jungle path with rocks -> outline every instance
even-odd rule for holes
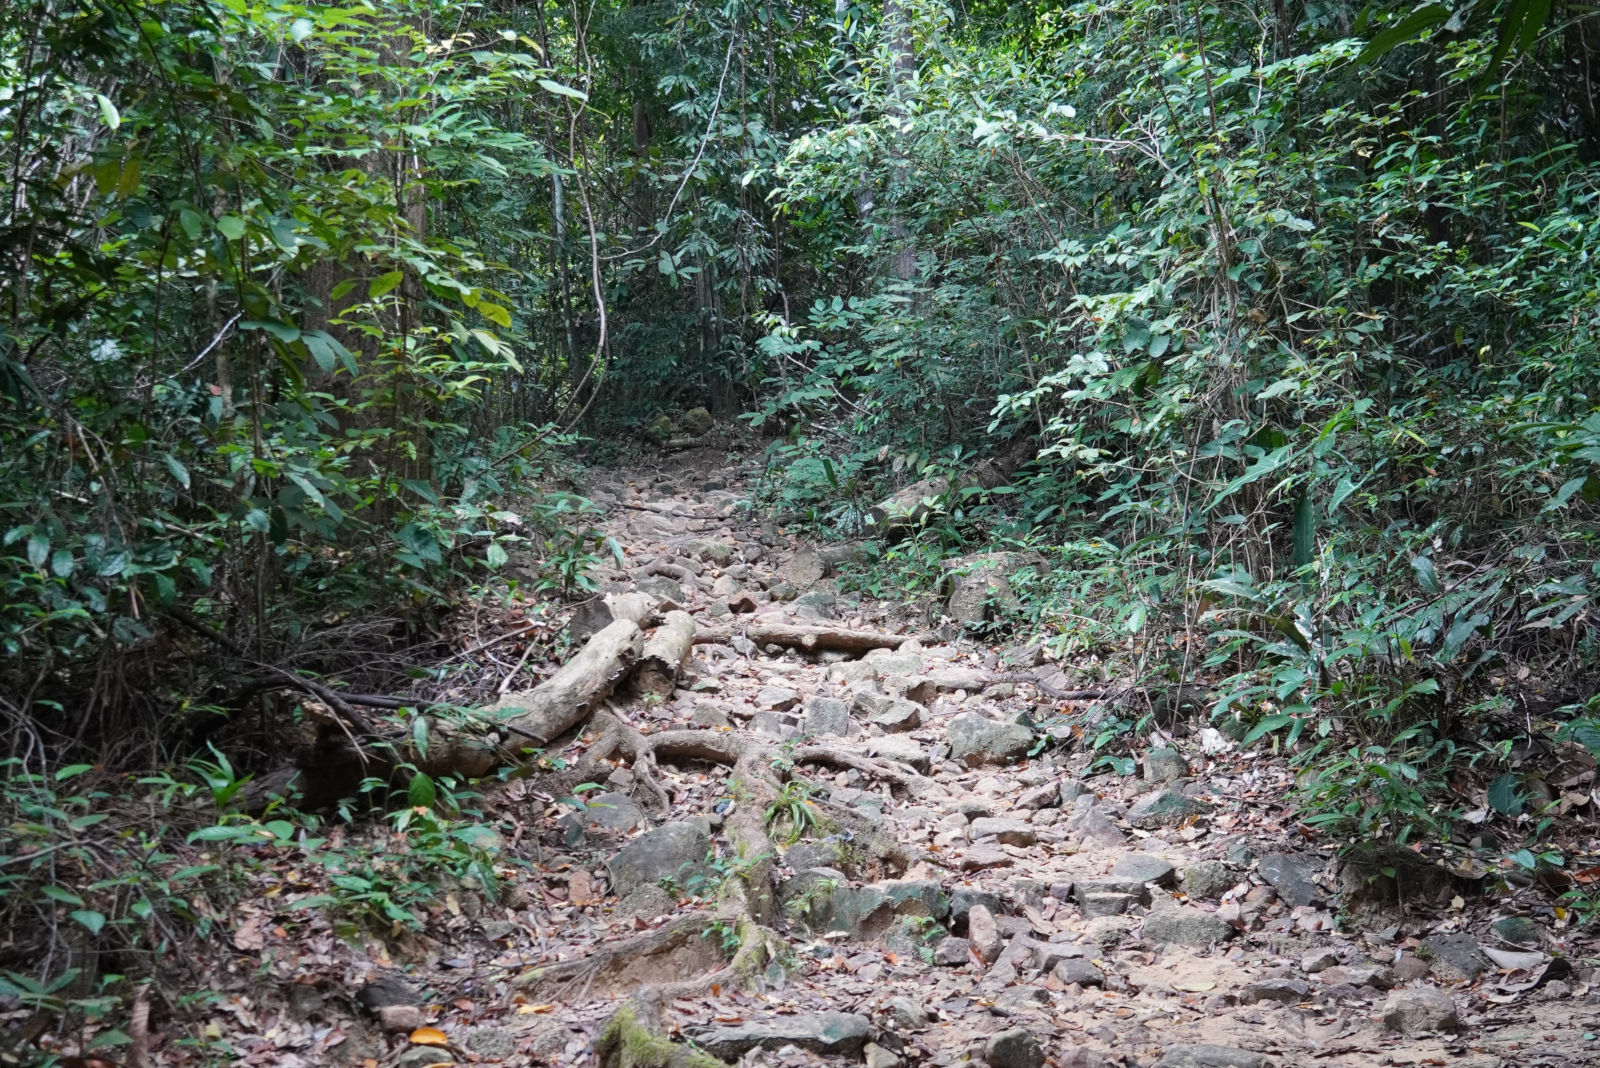
[[[1139,743],[1135,775],[1094,768],[1074,719],[1090,707],[1071,666],[1052,663],[1037,645],[984,646],[922,608],[839,593],[838,572],[850,550],[806,543],[750,511],[746,471],[714,449],[691,449],[663,456],[658,470],[590,471],[580,489],[601,507],[625,564],[601,574],[606,596],[577,611],[574,637],[625,636],[627,677],[611,671],[589,715],[551,744],[570,789],[592,782],[575,810],[537,777],[509,783],[494,801],[525,812],[526,835],[540,837],[541,876],[452,936],[488,967],[449,965],[446,947],[362,1001],[394,1033],[426,1021],[445,1032],[461,1062],[624,1066],[856,1064],[1207,1068],[1411,1065],[1600,1065],[1585,950],[1528,909],[1544,898],[1487,901],[1414,854],[1340,865],[1339,842],[1306,835],[1287,806],[1293,770],[1193,723]],[[435,1047],[411,1047],[401,1064],[452,1063]],[[472,998],[472,1026],[451,1002]]]

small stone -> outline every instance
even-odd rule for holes
[[[985,906],[978,904],[971,907],[967,916],[968,936],[972,949],[984,963],[991,964],[998,959],[1004,946],[1003,937],[993,913]]]
[[[1300,963],[1301,970],[1308,974],[1315,974],[1340,965],[1340,958],[1337,952],[1330,948],[1323,948],[1309,952],[1302,956]]]
[[[621,900],[615,911],[624,918],[648,920],[672,913],[676,907],[676,900],[662,888],[652,883],[638,887]]]
[[[1185,907],[1169,907],[1152,912],[1145,920],[1144,936],[1151,941],[1202,948],[1230,939],[1236,934],[1234,927],[1216,915]]]
[[[1127,835],[1113,823],[1105,810],[1096,805],[1074,815],[1068,819],[1065,825],[1068,831],[1078,836],[1083,842],[1108,847],[1116,847],[1126,843]]]
[[[1303,980],[1289,979],[1267,979],[1248,984],[1240,993],[1240,1001],[1243,1005],[1269,1001],[1285,1004],[1297,1004],[1306,1000],[1310,992],[1310,985]]]
[[[798,590],[788,582],[781,581],[768,586],[767,591],[773,601],[786,602],[795,600],[798,595]]]
[[[1279,853],[1268,856],[1261,860],[1258,870],[1285,903],[1292,907],[1312,905],[1324,896],[1314,880],[1321,863],[1300,855]]]
[[[1431,969],[1429,962],[1412,953],[1404,953],[1393,967],[1396,985],[1408,984],[1426,977]]]
[[[891,735],[885,737],[872,739],[868,744],[869,753],[908,765],[920,773],[925,774],[931,770],[931,758],[927,750],[907,735]]]
[[[1449,995],[1435,988],[1427,987],[1413,987],[1393,993],[1383,1007],[1384,1024],[1388,1029],[1409,1035],[1424,1031],[1457,1031],[1461,1025],[1456,1005]]]
[[[961,856],[960,866],[962,871],[971,872],[1001,867],[1008,867],[1014,864],[1014,858],[1000,849],[980,846],[969,849]]]
[[[992,836],[1002,843],[1022,847],[1034,844],[1037,840],[1037,831],[1030,825],[1018,820],[1000,817],[984,817],[972,821],[970,831],[972,838],[977,839]]]
[[[725,603],[730,612],[734,614],[749,614],[755,611],[758,603],[753,594],[748,591],[742,591],[727,598]]]
[[[1236,870],[1221,861],[1199,861],[1185,868],[1182,883],[1184,892],[1191,898],[1204,899],[1214,899],[1219,898],[1238,883],[1238,876]]]
[[[1542,989],[1543,996],[1548,1000],[1563,999],[1571,996],[1572,988],[1565,980],[1550,980]]]
[[[1103,986],[1105,979],[1103,972],[1090,961],[1079,958],[1065,958],[1056,962],[1050,973],[1064,985]]]
[[[1175,790],[1163,789],[1145,795],[1137,800],[1129,809],[1127,816],[1128,822],[1136,828],[1143,830],[1157,830],[1186,823],[1209,812],[1209,805],[1189,797]]]
[[[933,953],[935,963],[946,966],[958,966],[965,965],[970,959],[970,940],[963,938],[950,936],[941,940],[934,949]]]
[[[1146,752],[1143,763],[1143,776],[1146,782],[1157,783],[1172,782],[1189,776],[1190,770],[1188,763],[1177,751],[1169,749],[1154,749]]]
[[[364,985],[356,995],[357,1002],[367,1011],[375,1014],[382,1008],[396,1005],[419,1006],[424,1003],[423,996],[418,989],[403,979],[393,976],[386,976]]]
[[[1030,1032],[1023,1028],[1015,1028],[990,1036],[984,1047],[984,1059],[991,1068],[1042,1068],[1045,1060],[1043,1051],[1038,1042]]]
[[[1174,866],[1162,858],[1142,853],[1128,853],[1119,858],[1112,867],[1111,874],[1115,877],[1133,880],[1141,884],[1152,883],[1165,887],[1170,887],[1176,884],[1176,875]]]
[[[467,1032],[465,1042],[467,1048],[487,1059],[494,1060],[506,1060],[516,1055],[517,1035],[510,1031],[495,1027],[474,1027]]]
[[[403,1052],[395,1063],[396,1068],[450,1068],[457,1063],[448,1050],[423,1045],[410,1047]]]

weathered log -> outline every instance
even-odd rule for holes
[[[896,649],[913,637],[839,627],[812,626],[772,622],[753,622],[746,627],[731,631],[708,631],[697,634],[694,639],[695,644],[724,643],[742,635],[758,645],[774,644],[810,652],[837,651],[860,655],[875,649]]]
[[[869,524],[880,532],[893,532],[916,526],[932,512],[931,501],[946,494],[951,489],[949,478],[935,476],[912,484],[892,494],[869,510],[867,517]]]
[[[641,653],[643,641],[640,625],[628,619],[617,619],[591,638],[579,652],[553,675],[530,691],[507,695],[485,711],[491,713],[521,710],[506,721],[508,727],[524,738],[547,743],[573,727],[598,706],[630,671]]]
[[[587,641],[611,623],[620,620],[628,620],[643,628],[649,625],[655,616],[658,605],[656,598],[641,592],[613,593],[591,599],[580,605],[568,625],[569,632],[575,641]]]
[[[694,620],[688,613],[674,610],[667,613],[664,621],[644,643],[643,651],[634,672],[632,683],[635,692],[665,697],[671,694],[694,643],[696,627]]]

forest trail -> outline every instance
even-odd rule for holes
[[[1285,807],[1292,773],[1283,762],[1203,731],[1139,753],[1142,775],[1088,774],[1091,757],[1070,741],[1035,752],[1035,739],[1069,707],[1025,680],[1059,692],[1069,681],[1036,650],[991,648],[930,625],[923,609],[841,595],[827,558],[789,532],[747,517],[745,476],[715,449],[670,454],[657,469],[589,472],[581,489],[607,513],[603,528],[625,549],[625,566],[604,576],[613,593],[642,591],[694,614],[698,639],[675,689],[659,698],[613,698],[610,715],[676,744],[631,768],[608,763],[577,815],[525,780],[489,799],[517,811],[542,844],[538,874],[506,906],[485,906],[405,978],[465,1060],[480,1064],[664,1064],[668,1048],[632,1032],[621,1049],[606,1023],[631,995],[655,1032],[741,1065],[837,1064],[1249,1068],[1308,1066],[1600,1064],[1587,1031],[1594,1012],[1575,949],[1540,923],[1531,947],[1510,944],[1517,931],[1476,901],[1413,900],[1405,914],[1336,926],[1336,842],[1306,838]],[[750,806],[722,764],[742,745],[811,784],[800,829],[761,811],[779,857],[769,869],[741,852],[729,829]],[[750,641],[776,624],[911,636],[863,656]],[[723,953],[741,944],[743,912],[762,909],[771,940],[728,970]],[[737,914],[714,903],[726,882],[769,880],[775,897],[747,887]],[[576,768],[606,734],[591,726],[560,752]],[[438,1049],[411,1047],[401,1064],[451,1063]]]

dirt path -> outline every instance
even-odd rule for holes
[[[679,453],[661,471],[593,472],[583,490],[607,512],[606,528],[626,550],[626,568],[607,576],[614,592],[643,590],[693,614],[700,636],[677,687],[659,697],[615,698],[610,714],[643,733],[677,740],[649,762],[589,764],[603,786],[577,814],[539,821],[545,877],[499,919],[478,918],[472,936],[493,938],[496,957],[469,982],[444,966],[411,977],[439,994],[439,1025],[466,1061],[518,1064],[659,1064],[668,1049],[638,1033],[620,1050],[606,1022],[631,994],[655,1033],[741,1064],[1162,1066],[1591,1065],[1595,1009],[1579,949],[1536,913],[1531,947],[1514,946],[1515,928],[1489,924],[1543,900],[1456,903],[1450,890],[1364,924],[1337,922],[1336,842],[1305,838],[1288,817],[1289,768],[1206,733],[1140,754],[1142,775],[1083,774],[1091,760],[1071,744],[1041,747],[1037,726],[1071,709],[1021,679],[1050,669],[1032,654],[925,636],[860,656],[751,641],[773,622],[915,636],[928,622],[908,607],[842,597],[825,561],[787,533],[747,518],[744,487],[717,452]],[[759,813],[778,857],[767,868],[729,830],[752,812],[723,754],[748,742],[797,804]],[[761,929],[779,937],[729,969],[725,954],[750,943],[724,892],[744,879],[742,909],[766,910]],[[552,799],[516,782],[496,801],[531,813]],[[577,767],[604,736],[591,728],[560,754]],[[471,1014],[449,1008],[451,991],[475,998]],[[431,1063],[413,1048],[404,1064]]]

